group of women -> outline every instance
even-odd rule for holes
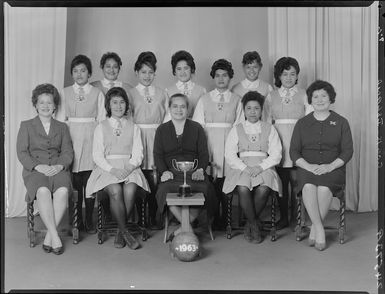
[[[104,204],[119,226],[113,246],[120,249],[126,245],[133,250],[141,246],[126,228],[126,221],[132,213],[139,190],[150,194],[149,200],[151,225],[156,225],[156,212],[163,213],[168,192],[177,191],[184,175],[173,167],[172,160],[198,161],[197,169],[188,173],[187,180],[193,191],[204,192],[205,206],[217,226],[223,227],[224,212],[219,209],[224,193],[237,192],[247,221],[244,231],[244,239],[255,244],[263,241],[260,216],[272,190],[279,194],[280,218],[278,229],[289,226],[289,199],[295,199],[295,194],[302,190],[304,203],[312,223],[308,243],[321,251],[327,246],[322,222],[329,208],[333,193],[342,188],[345,182],[345,166],[353,154],[351,131],[347,120],[330,109],[336,95],[332,85],[324,81],[315,81],[306,91],[296,86],[300,70],[297,60],[288,56],[278,60],[274,67],[275,90],[267,83],[258,78],[263,64],[257,51],[245,53],[242,61],[245,79],[229,88],[234,73],[231,63],[224,59],[215,60],[210,73],[216,88],[210,91],[192,81],[196,68],[193,57],[186,51],[180,50],[171,57],[172,72],[178,82],[164,90],[154,85],[157,60],[153,52],[141,52],[133,68],[139,81],[135,87],[118,80],[122,62],[118,54],[109,52],[102,56],[100,64],[105,79],[89,83],[93,68],[90,59],[83,55],[76,56],[71,63],[71,72],[74,83],[59,93],[52,84],[37,85],[32,94],[32,103],[38,113],[35,118],[21,123],[17,141],[17,155],[23,166],[23,177],[27,192],[26,201],[37,201],[41,217],[47,228],[42,250],[60,255],[64,250],[57,229],[66,208],[67,198],[74,187],[79,193],[79,212],[85,200],[85,219],[80,213],[80,229],[92,233],[96,232],[92,216],[95,194],[101,190],[108,194],[109,202]],[[177,220],[181,221],[181,209],[171,205],[170,210]],[[154,168],[159,172],[160,183],[156,188],[152,175]],[[198,217],[199,209],[190,209],[190,223]]]

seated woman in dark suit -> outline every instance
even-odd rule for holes
[[[53,114],[57,108],[60,100],[59,94],[56,88],[50,84],[44,84],[36,86],[32,93],[32,104],[36,108],[38,115],[33,119],[21,122],[17,140],[17,155],[19,160],[23,166],[23,179],[27,190],[26,201],[31,203],[36,198],[41,218],[47,229],[47,233],[42,246],[44,251],[48,253],[51,252],[57,255],[62,254],[64,250],[63,245],[58,235],[57,228],[63,216],[66,209],[68,196],[72,189],[70,173],[68,169],[72,162],[74,156],[71,139],[67,125],[52,118]]]
[[[295,125],[290,145],[290,157],[297,167],[298,189],[302,191],[302,195],[303,201],[312,223],[309,239],[309,245],[314,247],[320,251],[326,249],[325,233],[322,221],[324,220],[328,212],[331,202],[333,194],[339,190],[345,185],[346,163],[351,159],[353,152],[353,148],[352,137],[348,121],[345,118],[330,110],[331,104],[335,102],[336,93],[333,87],[330,83],[323,81],[316,81],[311,84],[307,90],[308,103],[313,106],[314,111],[299,120]]]
[[[172,160],[181,161],[191,161],[198,160],[198,165],[196,171],[187,173],[187,184],[191,185],[192,192],[203,192],[205,199],[205,206],[208,210],[209,216],[214,216],[215,209],[217,206],[217,202],[214,188],[209,181],[205,171],[209,163],[209,159],[206,136],[204,131],[199,123],[187,119],[188,107],[188,100],[187,96],[178,93],[171,96],[169,100],[169,105],[171,120],[160,125],[156,131],[154,145],[154,160],[157,168],[161,176],[161,181],[156,194],[159,212],[163,213],[164,208],[166,201],[166,194],[169,192],[178,192],[179,185],[183,184],[184,178],[183,172],[175,170],[172,165]],[[176,206],[170,206],[170,210],[181,223],[181,208]],[[190,223],[196,219],[199,213],[199,209],[195,208],[190,208]],[[179,227],[172,235],[177,235],[180,231]]]

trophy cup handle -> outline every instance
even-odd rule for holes
[[[175,170],[179,171],[178,167],[177,169],[176,159],[172,159],[172,165]]]
[[[194,163],[192,171],[193,169],[193,171],[197,169],[198,165],[198,159],[194,159]]]

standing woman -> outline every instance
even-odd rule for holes
[[[224,193],[230,193],[235,189],[237,189],[242,209],[247,219],[247,223],[244,230],[244,236],[247,241],[254,243],[258,243],[262,242],[260,215],[266,205],[271,189],[281,194],[281,182],[274,168],[281,160],[281,143],[277,132],[272,124],[260,121],[265,97],[256,91],[250,91],[243,96],[242,102],[246,120],[233,127],[229,134],[226,142],[225,155],[227,162],[231,168],[225,180],[223,190]]]
[[[155,186],[153,178],[154,159],[153,154],[154,140],[156,129],[163,121],[165,117],[167,107],[167,97],[165,91],[153,85],[152,84],[155,78],[156,67],[157,59],[153,52],[147,51],[139,54],[134,66],[134,70],[138,79],[138,85],[129,90],[129,97],[132,108],[133,122],[138,125],[141,130],[141,136],[142,140],[144,157],[142,165],[142,169],[152,191],[149,199],[150,221],[154,228],[156,227],[156,213]]]
[[[24,183],[27,189],[26,202],[33,202],[36,198],[41,218],[47,229],[47,231],[42,247],[45,252],[51,252],[57,255],[62,254],[64,250],[62,242],[59,237],[57,229],[67,207],[68,196],[72,191],[71,178],[69,168],[74,157],[71,139],[67,125],[52,118],[53,114],[57,108],[60,102],[60,97],[56,88],[50,84],[43,84],[37,86],[32,93],[32,103],[36,110],[38,115],[33,119],[21,122],[20,128],[17,138],[17,155],[19,160],[23,166],[23,177]]]
[[[255,51],[244,53],[242,61],[243,69],[245,75],[245,79],[240,82],[236,84],[232,87],[231,91],[241,97],[243,97],[247,92],[252,91],[257,91],[265,97],[266,97],[268,93],[272,91],[273,89],[270,84],[258,78],[263,65],[259,53]]]
[[[78,207],[80,224],[78,228],[92,234],[96,233],[96,231],[92,216],[94,208],[94,198],[85,198],[85,191],[88,179],[94,166],[92,155],[92,146],[94,130],[98,122],[105,120],[104,96],[102,92],[97,88],[89,84],[89,79],[92,74],[92,66],[91,61],[86,55],[78,55],[71,61],[71,72],[74,83],[72,86],[64,88],[61,94],[61,107],[57,115],[57,119],[68,123],[73,145],[75,155],[72,168],[74,188],[78,191],[79,195]],[[83,197],[85,202],[85,223],[83,223],[82,214],[82,209]]]
[[[178,51],[172,56],[171,61],[173,75],[177,77],[178,80],[176,84],[173,85],[166,90],[168,98],[177,93],[185,94],[188,98],[189,104],[188,114],[187,117],[191,119],[193,115],[196,105],[200,97],[206,93],[206,89],[192,81],[192,76],[195,72],[196,68],[195,64],[194,59],[190,53],[183,50]]]
[[[275,86],[279,88],[269,93],[266,98],[263,115],[267,121],[273,124],[277,130],[281,140],[283,151],[281,163],[277,167],[277,171],[282,181],[283,189],[283,197],[279,199],[280,215],[280,219],[277,225],[277,230],[287,227],[289,224],[288,209],[289,197],[289,184],[291,188],[290,194],[291,196],[291,221],[295,220],[296,207],[295,202],[296,169],[289,155],[290,146],[290,142],[295,123],[306,114],[312,111],[312,107],[308,104],[305,90],[298,87],[297,84],[300,68],[297,60],[291,57],[282,57],[275,63],[274,70]]]
[[[119,87],[114,87],[107,92],[105,106],[108,118],[99,124],[95,130],[93,145],[93,158],[97,166],[92,172],[87,185],[86,197],[93,197],[94,193],[103,190],[108,194],[110,201],[110,206],[112,214],[118,224],[118,231],[115,238],[114,245],[117,248],[121,248],[126,245],[132,249],[137,249],[140,245],[126,228],[126,221],[135,205],[136,191],[138,186],[142,188],[146,191],[149,191],[149,186],[140,168],[143,157],[143,149],[140,134],[140,130],[132,121],[125,118],[129,107],[129,103],[127,95],[124,89]]]
[[[118,80],[118,77],[121,69],[122,63],[120,56],[114,52],[106,52],[101,58],[100,63],[100,67],[103,71],[104,79],[92,82],[90,84],[96,87],[102,91],[105,96],[106,92],[113,87],[120,87],[124,89],[126,93],[133,87],[129,84]]]
[[[242,116],[242,107],[239,96],[232,93],[229,89],[229,85],[234,73],[231,63],[224,59],[218,59],[212,66],[210,75],[214,80],[216,88],[203,96],[199,100],[194,112],[193,120],[200,123],[204,128],[207,135],[209,154],[209,160],[212,166],[210,175],[213,177],[217,196],[219,201],[222,202],[222,218],[224,215],[225,203],[223,202],[222,188],[227,168],[225,162],[225,144],[227,136],[232,127],[240,121]],[[218,227],[223,227],[225,221],[217,215],[214,221],[214,225]]]
[[[345,186],[346,178],[346,164],[351,159],[353,152],[353,145],[351,132],[349,124],[346,119],[330,109],[331,104],[335,102],[336,93],[332,85],[325,81],[318,80],[311,84],[306,91],[309,104],[313,105],[314,111],[299,120],[296,124],[293,133],[290,146],[290,154],[291,158],[297,167],[298,186],[298,190],[302,190],[302,198],[307,211],[312,223],[311,229],[308,241],[310,246],[313,246],[320,251],[326,249],[326,240],[323,222],[328,212],[332,199],[333,194]]]

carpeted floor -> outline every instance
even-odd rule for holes
[[[46,254],[41,248],[43,235],[39,236],[38,245],[32,249],[28,247],[26,218],[5,219],[5,269],[4,288],[7,293],[12,289],[46,289],[50,290],[69,289],[178,290],[184,289],[193,290],[291,290],[366,291],[377,294],[377,283],[375,275],[376,253],[377,213],[357,213],[347,212],[347,239],[345,244],[339,245],[337,231],[327,231],[328,248],[322,252],[308,246],[306,240],[297,242],[291,228],[277,232],[280,236],[276,242],[271,242],[269,236],[259,245],[246,242],[243,238],[242,232],[238,231],[231,240],[226,239],[224,231],[214,231],[216,239],[211,241],[206,228],[198,229],[197,234],[203,249],[201,258],[192,262],[180,262],[169,255],[169,244],[163,244],[163,231],[150,231],[150,237],[139,250],[132,251],[127,248],[117,249],[113,247],[114,236],[110,236],[103,245],[98,245],[96,235],[81,234],[82,241],[76,245],[72,244],[72,238],[64,233],[63,240],[65,247],[64,255]],[[337,212],[331,210],[326,225],[337,225]],[[36,226],[42,228],[37,216]]]

